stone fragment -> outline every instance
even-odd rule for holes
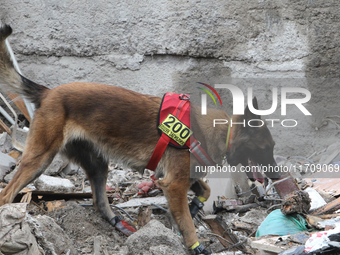
[[[0,134],[0,152],[6,153],[11,150],[12,146],[12,139],[8,133],[5,132]]]
[[[74,255],[78,254],[76,250],[73,245],[72,241],[65,232],[51,217],[44,215],[37,215],[36,217],[32,217],[28,215],[25,221],[29,224],[37,240],[40,245],[44,250],[46,254],[65,254]]]
[[[35,237],[31,231],[29,225],[25,221],[26,212],[26,208],[27,204],[21,203],[16,204],[6,204],[0,207],[0,254],[10,254],[33,255],[41,255],[45,254],[41,247],[38,244]]]
[[[80,167],[78,165],[71,162],[61,171],[66,175],[72,175],[77,174],[80,169]]]
[[[10,172],[13,166],[15,166],[16,162],[16,160],[10,156],[1,152],[0,153],[0,180],[1,182],[4,178],[6,174]]]
[[[60,192],[72,192],[75,190],[75,186],[70,180],[57,177],[54,177],[45,175],[41,175],[34,183],[35,187],[39,190],[45,191]]]
[[[57,154],[50,165],[48,167],[45,171],[44,173],[47,175],[51,175],[52,176],[56,175],[60,172],[67,166],[68,162],[64,157],[59,154]]]
[[[152,220],[146,225],[142,228],[127,238],[125,245],[127,245],[129,249],[130,254],[141,255],[139,254],[148,255],[154,254],[165,255],[170,255],[187,254],[187,249],[182,243],[180,236],[174,234],[171,230],[167,228],[160,222],[156,220]]]

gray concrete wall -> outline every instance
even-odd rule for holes
[[[299,110],[293,107],[289,109],[290,115],[283,118],[277,111],[273,116],[280,119],[291,118],[300,120],[297,128],[289,129],[278,126],[271,129],[277,143],[276,153],[286,155],[308,155],[339,139],[339,131],[333,123],[316,131],[326,115],[340,115],[339,91],[340,61],[340,2],[333,0],[291,0],[275,1],[263,0],[253,1],[226,0],[206,1],[199,0],[177,1],[154,0],[138,1],[101,0],[97,1],[35,0],[2,0],[0,10],[1,20],[11,25],[15,31],[10,41],[24,75],[36,82],[52,87],[74,81],[98,82],[120,86],[144,93],[160,95],[168,91],[185,92],[198,81],[205,82],[212,85],[216,83],[239,83],[238,78],[249,78],[241,87],[253,86],[262,108],[270,108],[271,86],[287,85],[307,88],[312,94],[312,99],[306,107],[313,113],[312,117],[304,117]],[[315,78],[334,78],[336,79],[321,81]],[[231,106],[231,96],[227,101],[227,106]]]

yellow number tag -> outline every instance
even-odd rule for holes
[[[192,134],[193,133],[189,128],[173,115],[169,114],[164,121],[160,124],[158,128],[164,133],[171,138],[180,145],[183,146]]]

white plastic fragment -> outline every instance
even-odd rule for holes
[[[327,204],[320,194],[314,189],[309,187],[304,190],[308,193],[311,200],[311,210],[318,208],[326,204]]]

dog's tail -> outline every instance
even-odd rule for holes
[[[23,95],[33,103],[35,104],[36,108],[39,108],[43,94],[49,89],[33,82],[20,75],[15,68],[9,52],[5,41],[8,36],[12,34],[12,29],[9,25],[5,25],[0,28],[0,86],[4,91],[9,92],[15,93]]]

